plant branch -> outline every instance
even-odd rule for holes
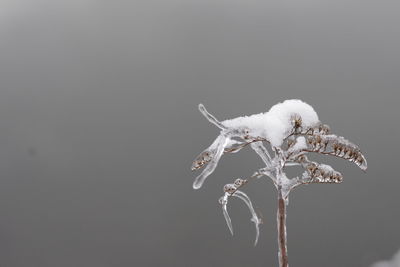
[[[279,267],[288,267],[287,241],[286,222],[286,202],[284,198],[283,197],[281,189],[278,189],[278,203],[277,220],[278,236],[279,254],[278,252],[279,262]]]

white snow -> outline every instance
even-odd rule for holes
[[[297,138],[296,141],[295,145],[290,149],[294,151],[299,151],[303,149],[307,148],[307,145],[305,137],[301,136]]]
[[[370,267],[400,267],[400,249],[393,257],[390,261],[381,261],[374,264]]]
[[[292,117],[297,116],[302,118],[302,127],[306,128],[314,126],[319,122],[318,115],[310,105],[298,99],[293,99],[291,100],[286,100],[273,106],[268,112],[245,116],[223,121],[222,123],[225,127],[232,128],[246,128],[250,131],[250,135],[256,137],[261,137],[265,138],[270,142],[272,146],[279,147],[282,143],[283,139],[289,134],[293,127]]]

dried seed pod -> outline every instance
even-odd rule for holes
[[[235,180],[234,183],[234,184],[237,188],[245,184],[246,182],[246,180],[239,178]]]
[[[342,175],[338,172],[334,172],[331,176],[331,182],[334,183],[341,183],[343,179]]]
[[[217,151],[221,148],[221,144],[225,150],[225,146],[229,143],[234,143],[226,138],[224,135],[219,135],[209,147],[201,152],[196,158],[192,164],[191,169],[194,170],[202,168],[205,165],[214,159],[216,156]]]
[[[315,130],[312,126],[311,128],[309,128],[303,133],[306,135],[313,135]]]
[[[352,158],[354,161],[354,162],[358,161],[356,160],[359,159],[361,156],[359,152],[358,151],[354,151],[353,154]]]
[[[317,168],[316,168],[313,173],[313,176],[316,177],[320,177],[321,175],[321,171]]]
[[[323,182],[326,183],[332,183],[333,181],[333,177],[331,176],[324,178]]]
[[[191,169],[194,170],[202,168],[202,167],[212,159],[213,152],[209,151],[204,151],[196,158],[192,165]]]
[[[330,134],[330,129],[329,125],[325,124],[323,126],[323,134],[328,135],[326,134]]]
[[[316,162],[308,162],[307,166],[302,165],[306,168],[306,172],[303,173],[303,176],[301,180],[303,184],[318,183],[338,183],[342,182],[343,178],[341,174],[333,169],[331,166],[324,164],[320,164]]]
[[[332,145],[333,152],[336,154],[338,149],[338,145],[335,141]]]
[[[315,134],[312,136],[307,136],[307,147],[304,151],[310,152],[314,152],[336,156],[353,162],[363,170],[367,170],[367,163],[365,158],[360,151],[360,150],[356,145],[341,137],[332,134],[328,135]]]
[[[366,161],[362,154],[360,153],[359,153],[355,161],[355,162],[361,169],[364,165],[365,167],[366,169],[367,164],[366,166]]]
[[[318,130],[320,134],[323,130],[323,124],[322,123],[318,125]]]
[[[305,163],[307,161],[307,157],[303,154],[301,155],[299,155],[295,160],[296,162],[301,163]]]
[[[314,144],[315,140],[314,136],[309,136],[307,139],[307,143],[311,145],[312,147]]]
[[[329,134],[330,130],[330,127],[328,125],[324,124],[319,124],[318,126],[318,130],[319,134],[325,135]]]
[[[342,150],[345,148],[340,144],[338,144],[337,154],[339,157],[342,152]]]
[[[337,183],[341,183],[343,180],[343,176],[339,173],[337,173],[335,178],[335,182]]]
[[[291,119],[293,124],[293,127],[296,129],[300,128],[302,125],[302,117],[298,114],[294,114]]]
[[[350,150],[349,151],[347,157],[350,159],[352,159],[354,154],[354,151]]]
[[[288,148],[289,148],[295,144],[295,139],[294,138],[290,138],[287,140],[287,144]]]
[[[323,139],[322,143],[321,144],[321,150],[322,148],[324,152],[327,148],[329,144],[329,140]]]
[[[311,163],[306,166],[308,167],[306,167],[308,172],[310,173],[314,173],[315,169],[316,171],[317,165],[315,163]]]
[[[324,179],[325,179],[329,178],[329,180],[332,174],[330,171],[325,171],[323,175],[322,175]]]
[[[226,184],[223,189],[224,191],[225,192],[231,194],[235,192],[237,190],[237,186],[234,184]]]
[[[343,156],[343,157],[347,157],[347,155],[350,150],[348,147],[343,147],[343,152],[342,150]]]

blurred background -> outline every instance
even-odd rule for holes
[[[300,98],[313,106],[322,121],[330,125],[333,131],[360,145],[368,160],[369,168],[365,174],[353,164],[332,157],[318,158],[345,174],[341,185],[313,185],[301,187],[292,192],[288,212],[289,266],[362,267],[390,257],[400,248],[400,230],[398,159],[400,126],[400,21],[398,1],[314,0],[136,0],[132,1],[68,0],[0,0],[0,267],[175,266],[277,266],[276,196],[272,183],[264,178],[250,184],[245,189],[264,218],[258,246],[253,248],[255,232],[247,208],[239,200],[231,200],[230,210],[236,235],[230,236],[217,200],[222,194],[222,186],[239,177],[246,177],[262,166],[260,159],[248,148],[237,154],[224,156],[215,172],[198,192],[191,188],[196,174],[190,171],[191,161],[218,136],[218,129],[206,121],[196,109],[201,102],[220,120],[266,111],[277,102],[290,98]],[[300,174],[290,169],[289,175]]]

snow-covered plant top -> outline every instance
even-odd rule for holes
[[[291,190],[299,185],[315,183],[341,183],[343,178],[340,172],[334,170],[331,166],[310,161],[305,154],[312,152],[339,157],[354,163],[365,171],[367,167],[367,161],[357,146],[344,138],[331,133],[329,126],[320,122],[317,114],[310,105],[300,100],[294,99],[275,104],[268,112],[226,120],[221,122],[208,112],[202,104],[199,105],[199,110],[207,119],[221,130],[219,135],[212,144],[199,155],[192,164],[192,171],[205,167],[201,174],[197,176],[193,184],[193,189],[199,189],[203,184],[205,180],[215,169],[220,159],[224,153],[236,153],[248,145],[260,156],[265,166],[256,171],[253,175],[246,179],[236,179],[234,183],[225,185],[224,190],[225,194],[220,200],[223,209],[223,213],[230,230],[233,234],[231,220],[227,211],[227,205],[229,197],[236,197],[244,201],[249,208],[252,215],[251,220],[255,223],[257,232],[256,243],[258,238],[260,220],[257,216],[249,197],[239,189],[253,179],[265,176],[271,178],[278,191],[279,206],[278,211],[278,226],[280,250],[279,259],[282,267],[287,265],[285,218],[285,208],[288,202],[288,197]],[[301,177],[288,178],[284,171],[285,167],[294,166],[301,166],[305,169]],[[269,144],[274,154],[272,157],[264,144]]]
[[[295,99],[293,100],[287,100],[282,103],[279,103],[273,106],[268,112],[256,114],[249,116],[240,117],[223,121],[222,123],[226,128],[235,129],[245,129],[249,130],[249,135],[261,137],[270,142],[272,146],[278,147],[282,145],[283,140],[288,136],[293,128],[293,122],[297,119],[302,125],[302,127],[309,128],[316,126],[319,122],[318,115],[311,106],[300,100]]]
[[[295,161],[295,156],[299,156],[305,152],[315,152],[323,154],[328,154],[347,159],[357,164],[361,169],[366,170],[367,163],[359,148],[342,137],[331,134],[329,126],[321,123],[318,118],[318,115],[310,105],[300,100],[294,99],[292,100],[286,100],[273,106],[268,112],[245,116],[227,120],[220,122],[213,116],[207,112],[204,106],[200,104],[199,109],[206,118],[212,123],[221,129],[221,133],[211,145],[197,157],[192,166],[192,170],[198,169],[209,163],[204,170],[196,179],[193,185],[194,189],[200,188],[205,180],[214,170],[223,153],[231,152],[237,152],[250,143],[259,155],[260,150],[265,150],[261,155],[267,165],[271,165],[271,159],[267,150],[261,147],[263,141],[269,143],[274,150],[284,152],[289,156],[285,161]]]

